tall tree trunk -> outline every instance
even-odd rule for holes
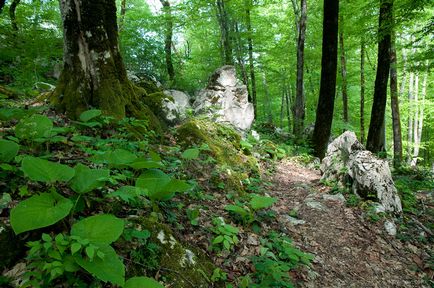
[[[248,101],[252,103],[251,93],[249,87],[247,70],[246,69],[246,64],[244,60],[243,54],[244,48],[243,50],[243,45],[240,33],[239,28],[238,22],[234,22],[234,26],[236,45],[236,56],[237,60],[242,76],[242,80],[244,85],[246,85],[248,93]]]
[[[0,0],[0,14],[1,14],[6,1],[7,0]]]
[[[253,33],[251,21],[251,9],[253,5],[253,4],[252,0],[248,0],[245,2],[246,6],[246,12],[247,30],[248,34],[247,38],[248,42],[249,60],[250,75],[251,87],[251,93],[252,103],[254,107],[254,114],[256,120],[257,114],[257,97],[256,82],[255,71],[253,55]]]
[[[267,122],[271,124],[273,124],[273,118],[272,111],[271,100],[269,92],[267,80],[265,71],[262,72],[263,80],[264,91],[265,93],[266,107],[267,113],[266,111],[267,118]]]
[[[374,153],[380,152],[385,150],[384,143],[384,138],[381,137],[382,130],[384,123],[387,98],[387,87],[390,70],[391,25],[392,23],[393,0],[380,0],[380,10],[378,36],[379,40],[378,49],[378,55],[377,70],[374,93],[374,99],[371,112],[371,118],[367,141],[367,149]]]
[[[394,165],[396,168],[400,166],[402,162],[402,138],[401,125],[399,105],[398,91],[397,70],[397,64],[395,42],[395,35],[392,38],[390,57],[391,55],[390,76],[390,87],[391,101],[393,133],[394,157]]]
[[[408,112],[408,116],[407,137],[407,163],[410,164],[412,159],[412,152],[414,135],[413,134],[413,127],[414,121],[413,121],[415,105],[414,102],[414,96],[413,92],[414,86],[414,73],[410,72],[409,86],[408,97],[408,106],[409,104]]]
[[[343,18],[341,14],[340,19],[340,27],[339,38],[340,48],[341,56],[340,54],[341,66],[342,90],[343,108],[343,119],[345,123],[349,123],[348,110],[348,103],[347,82],[347,76],[346,59],[345,54],[344,39],[343,22]]]
[[[21,0],[13,0],[9,9],[9,13],[11,22],[12,29],[15,31],[18,31],[18,26],[16,20],[16,9],[19,4]]]
[[[413,133],[414,137],[414,146],[413,155],[411,163],[411,166],[415,167],[417,164],[420,148],[422,136],[424,113],[424,103],[426,91],[426,74],[422,84],[422,89],[421,98],[419,101],[419,76],[420,75],[416,74],[415,79],[415,87],[414,100],[416,108],[415,109],[414,123],[413,127],[414,129]]]
[[[92,108],[99,108],[106,114],[118,117],[123,117],[127,114],[131,114],[137,117],[140,113],[141,109],[145,109],[139,96],[138,91],[129,81],[118,47],[118,32],[116,18],[116,5],[114,0],[96,0],[90,1],[68,0],[61,0],[60,7],[64,30],[64,67],[52,100],[56,108],[62,112],[66,112],[71,118],[76,118],[85,110]]]
[[[303,131],[305,115],[305,101],[303,77],[304,75],[304,57],[305,35],[306,30],[307,10],[307,0],[301,0],[301,9],[299,22],[299,26],[297,48],[297,67],[296,90],[296,96],[294,110],[294,123],[293,133],[296,135],[301,136]]]
[[[124,23],[125,22],[126,8],[126,0],[122,0],[121,3],[120,19],[119,22],[119,32],[120,34],[123,29]]]
[[[365,115],[364,117],[365,111],[365,42],[363,38],[361,41],[361,55],[360,64],[361,68],[360,73],[360,139],[361,143],[365,143]]]
[[[291,130],[291,114],[290,110],[291,104],[291,87],[288,87],[287,85],[285,98],[286,106],[286,110],[288,125],[288,131],[290,134]]]
[[[221,44],[223,48],[224,53],[224,57],[223,62],[226,65],[233,65],[232,48],[230,32],[229,18],[227,8],[226,10],[225,0],[217,0],[218,18],[220,27],[221,35]]]
[[[166,66],[170,81],[173,82],[175,78],[175,72],[172,59],[172,50],[173,40],[172,42],[173,34],[173,24],[172,11],[170,3],[168,0],[160,0],[163,6],[163,8],[165,19],[165,50]]]
[[[286,89],[285,84],[282,88],[281,104],[280,117],[280,123],[279,127],[282,128],[283,128],[283,121],[285,113],[285,105]]]
[[[335,95],[336,91],[337,56],[338,38],[338,26],[339,4],[339,0],[324,0],[323,34],[321,73],[320,92],[316,114],[316,118],[313,136],[313,142],[316,156],[323,160],[325,153],[330,136],[333,117]]]

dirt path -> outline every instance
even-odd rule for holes
[[[301,287],[430,287],[422,280],[426,275],[420,272],[421,259],[423,251],[409,244],[405,244],[386,233],[383,227],[383,219],[376,223],[362,219],[362,209],[346,207],[344,200],[329,194],[329,188],[319,184],[320,175],[318,171],[310,170],[293,162],[285,161],[278,165],[273,181],[275,187],[269,194],[280,199],[274,209],[279,215],[279,222],[283,223],[281,229],[285,230],[298,246],[316,256],[311,271],[306,271]],[[297,213],[297,219],[302,220],[302,224],[292,224],[288,218],[288,213],[294,209]]]

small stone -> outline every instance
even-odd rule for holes
[[[392,222],[387,220],[386,222],[385,220],[384,227],[387,233],[391,236],[396,236],[397,232],[397,230],[396,225]]]
[[[342,204],[346,202],[346,200],[344,196],[340,193],[335,195],[325,194],[322,197],[322,198],[327,201],[333,201],[337,202],[342,203]]]
[[[324,206],[324,205],[317,201],[308,201],[307,200],[306,205],[309,207],[313,209],[321,211],[325,211],[327,209]]]
[[[247,244],[255,246],[258,246],[259,245],[259,241],[257,240],[257,236],[256,236],[253,234],[249,234],[247,240]]]
[[[291,224],[295,226],[296,225],[302,225],[306,223],[306,221],[304,220],[298,219],[294,217],[286,215],[285,216],[286,220]]]
[[[372,207],[373,207],[373,211],[377,214],[381,213],[385,213],[386,211],[385,207],[379,203],[374,203]]]

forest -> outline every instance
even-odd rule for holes
[[[0,287],[307,287],[434,287],[434,73],[434,8],[430,0],[107,0],[0,0]]]

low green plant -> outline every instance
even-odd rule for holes
[[[255,272],[252,279],[253,283],[248,286],[251,287],[293,287],[292,280],[288,272],[301,265],[309,265],[313,258],[313,255],[303,252],[294,246],[291,241],[287,236],[272,232],[267,238],[261,239],[260,255],[251,258],[255,268]]]
[[[210,279],[213,282],[223,281],[227,280],[227,273],[223,271],[219,268],[215,268],[213,271],[213,272]]]
[[[211,242],[211,250],[219,251],[224,250],[231,251],[234,246],[238,244],[239,240],[237,236],[239,232],[238,228],[224,222],[224,220],[220,218],[214,218],[213,221],[214,227],[209,229],[214,233],[214,237]]]
[[[199,225],[198,221],[200,214],[200,210],[196,208],[197,209],[188,209],[187,208],[186,213],[191,225],[195,226]]]
[[[239,203],[235,205],[230,204],[225,207],[225,210],[237,216],[237,217],[243,224],[248,225],[252,224],[253,222],[258,221],[258,212],[265,209],[269,208],[278,200],[272,197],[264,196],[253,194],[250,200],[247,205],[243,205]]]

